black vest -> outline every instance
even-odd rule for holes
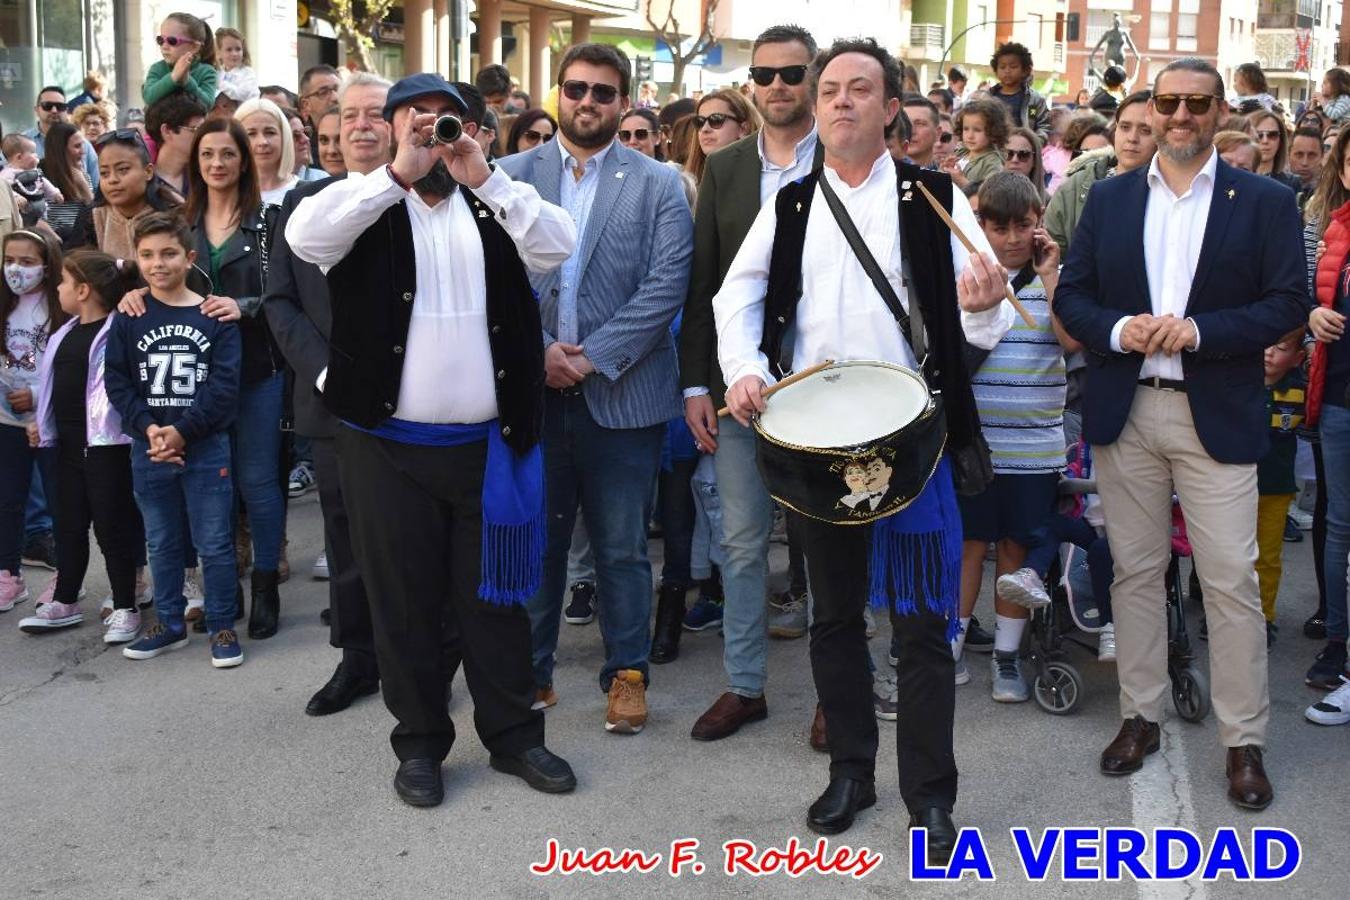
[[[972,445],[981,431],[964,357],[965,343],[956,291],[949,230],[917,190],[905,191],[904,182],[922,181],[949,212],[952,207],[952,182],[946,174],[922,170],[912,164],[897,162],[897,186],[905,240],[903,250],[910,262],[908,296],[920,303],[928,340],[928,355],[923,374],[931,390],[943,393],[949,436],[949,448],[956,452]],[[821,170],[817,170],[782,188],[775,197],[777,220],[765,301],[765,315],[761,347],[776,378],[784,377],[782,349],[785,335],[795,321],[796,306],[802,294],[802,273],[808,216]],[[865,302],[885,303],[871,287]]]
[[[416,289],[416,266],[411,221],[404,201],[399,201],[358,237],[349,254],[327,272],[332,311],[329,363],[323,394],[325,406],[337,417],[370,429],[392,416],[398,404],[405,347]],[[542,327],[536,298],[512,240],[482,201],[461,185],[476,222],[484,253],[488,327],[501,432],[508,445],[520,453],[536,445],[541,432],[544,377]],[[445,353],[455,353],[456,347],[444,347]]]

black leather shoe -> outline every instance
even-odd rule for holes
[[[490,764],[494,770],[520,777],[536,790],[547,793],[564,793],[573,790],[576,785],[576,778],[569,764],[542,746],[536,746],[517,756],[491,755]]]
[[[808,827],[817,833],[829,835],[843,832],[851,826],[858,811],[873,806],[876,801],[874,782],[844,777],[832,778],[827,788],[808,810]]]
[[[247,632],[251,639],[265,639],[274,636],[277,632],[279,616],[279,595],[278,590],[279,576],[277,571],[263,571],[255,568],[251,574],[251,606]]]
[[[949,812],[937,807],[928,807],[910,815],[909,828],[926,828],[926,848],[928,866],[945,867],[949,862],[956,844],[958,833]]]
[[[306,714],[312,716],[324,716],[336,713],[346,709],[359,697],[377,693],[379,689],[379,681],[359,674],[346,665],[340,663],[329,680],[309,701],[305,709]]]
[[[399,796],[406,804],[417,807],[435,807],[443,801],[444,792],[441,771],[441,762],[433,759],[409,759],[401,762],[394,779],[394,786]]]
[[[687,588],[680,585],[668,585],[662,584],[659,592],[653,639],[649,659],[652,664],[664,664],[674,661],[679,656],[679,644],[685,612],[685,599]]]

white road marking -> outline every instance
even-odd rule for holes
[[[1177,827],[1196,832],[1197,826],[1188,773],[1183,735],[1186,726],[1165,720],[1162,724],[1161,749],[1146,759],[1144,767],[1130,777],[1134,827],[1146,831],[1160,827]],[[1143,900],[1206,900],[1206,883],[1197,877],[1183,881],[1137,881],[1138,895]]]

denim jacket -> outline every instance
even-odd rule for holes
[[[123,433],[120,416],[109,400],[104,383],[104,371],[109,329],[117,313],[112,313],[107,317],[91,345],[86,386],[86,444],[91,447],[129,444],[132,440]],[[57,440],[52,400],[53,367],[60,342],[79,322],[77,317],[69,320],[51,336],[39,366],[39,381],[40,387],[37,420],[41,448],[55,446]]]

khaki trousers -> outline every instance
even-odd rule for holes
[[[1228,747],[1250,744],[1264,745],[1269,712],[1265,627],[1255,570],[1258,496],[1256,466],[1217,463],[1201,446],[1185,393],[1138,386],[1126,425],[1116,443],[1094,447],[1098,485],[1115,572],[1112,600],[1116,632],[1122,715],[1160,722],[1169,696],[1164,579],[1170,556],[1170,506],[1173,489],[1179,497],[1203,590],[1209,633],[1211,695],[1222,744]]]

